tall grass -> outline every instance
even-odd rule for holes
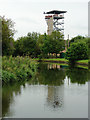
[[[34,76],[36,72],[37,66],[36,62],[34,62],[30,59],[31,58],[27,56],[25,57],[19,57],[21,56],[14,57],[10,56],[10,57],[3,56],[2,59],[2,83],[5,84],[14,82],[19,81],[26,81],[30,78]]]

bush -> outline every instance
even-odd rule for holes
[[[4,70],[2,72],[2,83],[14,82],[17,78],[16,78],[15,74],[8,72]]]
[[[35,75],[37,68],[37,64],[36,66],[35,62],[34,62],[30,59],[31,58],[27,56],[25,57],[18,57],[20,56],[14,57],[10,56],[10,57],[3,56],[2,59],[3,60],[2,65],[2,82],[6,84],[11,82],[18,81],[25,81],[34,76],[35,76]]]
[[[66,52],[66,59],[67,59],[72,62],[75,62],[77,60],[88,59],[88,48],[85,42],[78,42],[76,43],[72,43],[71,45]]]

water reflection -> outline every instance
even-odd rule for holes
[[[62,84],[61,87],[57,87],[53,86],[55,87],[49,86],[48,87],[47,103],[47,106],[52,109],[57,110],[57,108],[59,108],[63,107],[64,101],[63,97],[64,99],[64,87]]]
[[[14,103],[14,96],[20,95],[21,93],[21,88],[23,86],[24,89],[25,87],[25,83],[21,84],[22,83],[15,83],[17,84],[12,85],[14,84],[11,85],[3,86],[2,91],[2,116],[4,116],[9,113],[12,117],[13,112],[11,110],[10,112],[9,106],[10,108],[10,104]],[[22,85],[22,86],[21,86],[21,85]]]
[[[54,86],[59,86],[64,83],[65,75],[65,70],[63,69],[58,69],[60,65],[56,66],[58,65],[50,64],[52,65],[46,64],[39,64],[38,68],[38,72],[36,76],[36,79],[32,80],[31,83],[31,84],[34,83],[32,84],[37,84],[37,83],[41,85],[41,84],[45,85]]]
[[[85,82],[88,81],[88,70],[80,68],[72,68],[74,69],[71,68],[66,70],[66,75],[68,78],[69,80],[70,78],[71,83],[83,84],[87,83]]]
[[[39,84],[49,85],[53,85],[57,86],[60,85],[64,83],[64,80],[67,76],[68,80],[69,80],[69,78],[71,83],[84,84],[88,81],[89,71],[86,69],[75,67],[72,68],[72,66],[61,65],[53,64],[39,64],[39,71],[37,77]]]
[[[3,106],[2,110],[3,116],[13,116],[14,112],[13,109],[11,112],[11,105],[15,104],[15,100],[14,102],[15,96],[21,96],[21,95],[25,89],[30,86],[32,85],[34,86],[37,85],[42,85],[47,86],[47,93],[45,106],[46,104],[47,108],[54,110],[63,109],[64,107],[64,94],[65,90],[64,86],[65,82],[65,78],[67,81],[68,86],[70,81],[70,83],[85,84],[88,80],[88,70],[79,68],[76,68],[76,67],[72,69],[72,68],[65,65],[49,64],[41,64],[41,62],[38,66],[38,68],[37,75],[29,81],[27,83],[29,86],[26,86],[26,84],[24,83],[17,83],[13,85],[3,86],[2,93],[2,106]],[[68,79],[66,79],[67,77]]]
[[[63,65],[53,64],[48,64],[47,67],[47,69],[50,69],[48,70],[52,69],[56,69],[60,70],[61,69],[69,67],[67,65]]]

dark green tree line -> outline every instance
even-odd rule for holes
[[[4,15],[2,18],[0,15],[0,17],[2,24],[2,55],[8,55],[6,56],[11,55],[12,55],[14,50],[14,38],[13,37],[15,32],[14,25],[15,23],[10,19],[5,18]]]
[[[43,35],[33,32],[34,33],[28,33],[27,36],[23,37],[21,37],[16,41],[15,42],[15,50],[14,54],[15,56],[20,55],[20,56],[25,55],[23,56],[28,55],[32,57],[41,57],[39,56],[43,57],[47,57],[48,53],[54,53],[58,54],[59,52],[63,50],[65,45],[64,44],[63,35],[58,32],[54,31],[56,32],[54,32],[50,35],[46,35],[46,33]]]
[[[14,35],[16,31],[15,32],[14,25],[15,23],[10,19],[8,19],[3,16],[4,17],[0,17],[0,19],[2,23],[2,52],[3,56],[11,56],[9,55],[17,56],[24,56],[28,55],[33,58],[34,57],[48,57],[48,54],[53,53],[51,54],[55,53],[57,58],[57,54],[61,53],[59,52],[65,49],[65,41],[63,39],[63,34],[57,31],[53,31],[51,35],[47,35],[46,33],[42,34],[40,34],[36,32],[29,33],[25,36],[23,37],[19,37],[15,42],[14,37]],[[67,50],[66,54],[66,58],[72,61],[83,59],[87,59],[89,54],[89,48],[87,47],[89,42],[87,38],[82,36],[76,36],[70,40],[70,46]]]

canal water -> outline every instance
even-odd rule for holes
[[[66,65],[44,63],[40,63],[38,66],[38,71],[35,77],[28,81],[23,83],[16,83],[12,85],[4,86],[3,85],[2,92],[2,109],[3,117],[12,118],[88,118],[88,70],[86,69],[81,68],[77,67],[73,68]]]

